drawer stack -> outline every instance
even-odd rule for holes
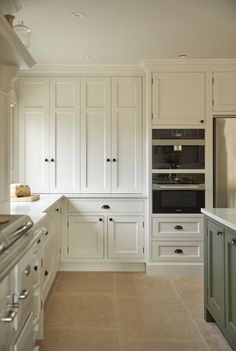
[[[156,216],[152,218],[152,227],[151,250],[151,258],[153,262],[192,262],[203,262],[203,220],[201,215],[194,217],[190,217],[178,215],[175,217],[170,217],[161,215],[163,216]]]

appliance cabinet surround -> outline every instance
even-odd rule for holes
[[[170,72],[154,72],[152,75],[152,126],[160,126],[164,125],[168,126],[173,125],[200,126],[204,126],[206,113],[206,76],[205,72],[168,71]]]
[[[230,114],[236,114],[236,71],[227,72],[221,71],[223,72],[213,72],[212,77],[212,110],[213,114]]]
[[[205,303],[205,317],[206,321],[214,321],[219,327],[224,335],[228,340],[234,350],[236,350],[236,300],[235,302],[236,290],[236,231],[233,230],[214,220],[205,217],[205,299],[204,297]]]
[[[88,262],[90,261],[109,262],[143,262],[144,258],[144,200],[106,199],[101,200],[91,199],[67,199],[67,224],[66,245],[64,262]]]
[[[137,77],[19,77],[19,181],[30,185],[34,193],[142,193],[142,156],[143,152],[142,139],[142,77]]]

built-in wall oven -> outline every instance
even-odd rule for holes
[[[200,209],[205,207],[205,133],[204,129],[153,129],[152,134],[152,206],[153,213],[200,213]]]

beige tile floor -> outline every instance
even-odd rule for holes
[[[211,351],[230,351],[231,349],[214,323],[206,323],[203,318],[203,283],[201,278],[195,277],[186,278],[176,277],[153,277],[147,276],[143,273],[76,272],[63,272],[58,274],[45,305],[45,338],[40,344],[40,351]]]

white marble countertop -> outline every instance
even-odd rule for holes
[[[204,209],[201,209],[201,212],[211,218],[228,227],[231,229],[236,231],[236,208],[208,208]]]
[[[63,198],[63,195],[59,194],[41,194],[39,200],[31,202],[11,202],[10,207],[10,213],[13,214],[22,214],[29,215],[35,224],[39,224],[39,222],[45,218],[46,214],[45,212],[57,201]]]

